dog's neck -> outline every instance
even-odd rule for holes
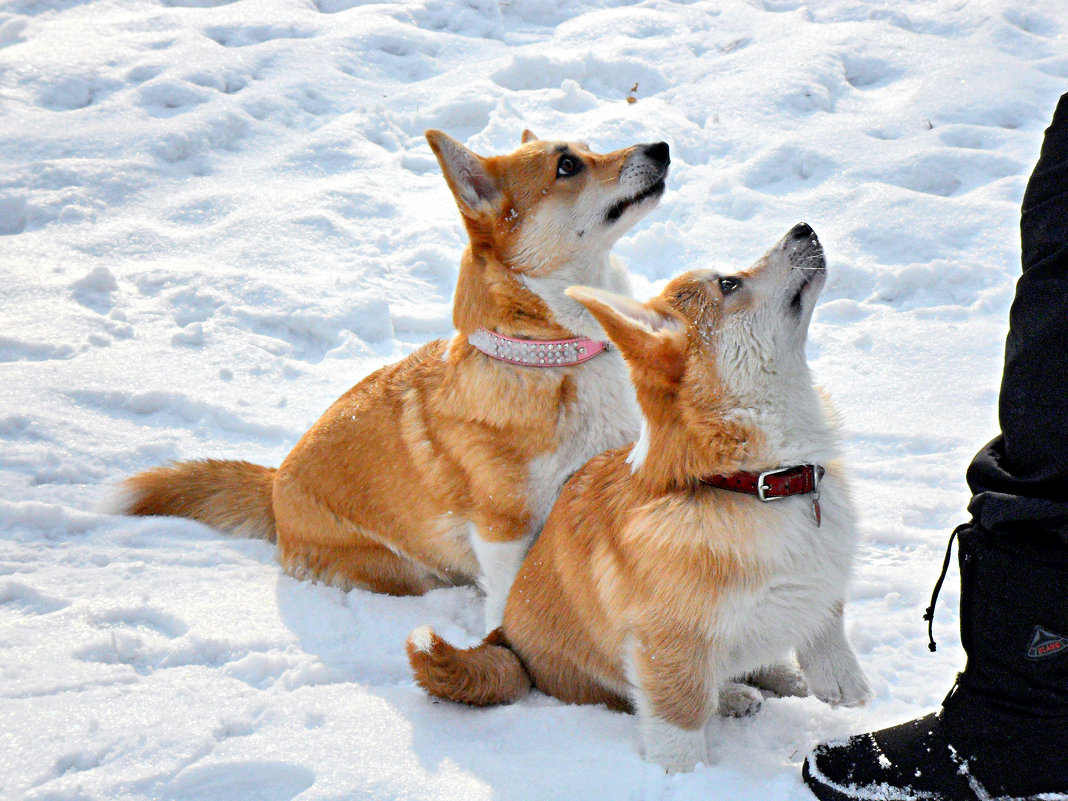
[[[732,386],[733,406],[729,416],[732,422],[761,432],[762,447],[752,454],[755,463],[744,465],[741,469],[763,469],[779,465],[830,459],[837,455],[835,430],[837,417],[827,400],[816,388],[802,350],[757,365],[743,376],[733,376]]]
[[[726,475],[741,471],[757,472],[781,466],[808,463],[824,464],[838,455],[835,433],[837,418],[829,403],[814,386],[803,358],[795,364],[767,364],[768,369],[753,373],[754,381],[743,388],[723,387],[697,397],[690,394],[699,384],[686,391],[648,385],[637,390],[643,417],[641,437],[626,459],[639,482],[654,492],[696,484],[706,474]],[[679,404],[689,406],[685,412]]]
[[[601,287],[629,294],[629,286],[625,271],[609,252],[593,254],[586,260],[566,263],[546,277],[532,277],[507,267],[491,255],[477,253],[469,246],[464,252],[454,302],[454,324],[457,331],[466,338],[480,327],[510,337],[537,340],[546,340],[582,337],[598,340],[606,339],[604,331],[585,308],[564,293],[569,286],[582,285]]]
[[[607,339],[604,331],[585,306],[568,296],[565,291],[569,287],[579,285],[605,289],[629,296],[631,292],[626,272],[619,261],[608,251],[592,254],[585,261],[574,261],[564,265],[546,277],[521,276],[522,283],[548,306],[556,320],[576,335],[602,340]]]
[[[838,456],[835,434],[836,415],[811,384],[798,387],[781,387],[778,394],[747,405],[740,405],[731,417],[739,422],[743,422],[760,430],[762,434],[762,446],[751,463],[743,465],[741,469],[764,469],[781,465],[812,462],[821,463]]]

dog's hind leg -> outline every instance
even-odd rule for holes
[[[744,683],[777,697],[804,697],[810,694],[804,675],[796,663],[791,659],[763,666],[747,674],[740,679]]]
[[[278,555],[281,563],[288,574],[300,579],[311,579],[346,589],[359,588],[396,596],[419,595],[437,587],[448,586],[446,582],[414,562],[367,538],[356,535],[350,544],[336,546],[306,542],[279,537]]]
[[[754,687],[747,684],[735,682],[728,682],[720,688],[717,712],[720,716],[731,717],[748,717],[758,713],[762,706],[763,697],[760,691]]]
[[[393,595],[418,595],[449,583],[435,565],[415,554],[415,559],[390,539],[353,518],[353,510],[340,505],[336,497],[326,500],[307,488],[312,482],[293,477],[284,465],[274,485],[273,505],[276,523],[278,558],[287,573],[301,579],[311,579],[348,589],[356,587]],[[388,519],[379,520],[387,531],[396,531],[412,521]]]

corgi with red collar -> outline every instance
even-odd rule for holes
[[[636,712],[647,758],[674,772],[688,770],[707,758],[703,727],[737,677],[758,674],[794,652],[811,692],[828,703],[854,705],[869,698],[868,686],[843,629],[843,605],[856,545],[856,521],[838,451],[836,420],[812,381],[805,357],[806,331],[826,274],[823,250],[810,226],[799,224],[750,269],[729,275],[699,270],[672,280],[659,296],[644,304],[602,289],[575,286],[568,292],[595,316],[628,363],[644,420],[638,443],[596,456],[567,483],[541,534],[520,568],[506,605],[503,625],[473,649],[456,650],[425,626],[413,632],[406,647],[418,683],[432,695],[477,705],[514,701],[532,686],[570,703],[598,703]]]
[[[125,514],[186,516],[223,530],[276,541],[280,560],[290,574],[397,595],[419,594],[438,586],[476,582],[486,591],[486,630],[498,626],[509,587],[529,545],[538,534],[565,480],[592,456],[634,439],[640,419],[620,352],[606,347],[600,322],[565,289],[576,283],[627,293],[627,276],[609,252],[617,239],[656,206],[664,190],[670,158],[667,143],[643,144],[601,155],[576,142],[541,141],[527,130],[521,147],[510,155],[483,158],[440,131],[426,132],[471,239],[463,255],[454,301],[455,337],[429,343],[400,362],[377,370],[341,397],[304,436],[277,470],[237,461],[190,461],[152,469],[126,480],[118,505]]]

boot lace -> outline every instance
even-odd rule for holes
[[[950,535],[941,571],[934,587],[930,603],[923,616],[924,620],[928,622],[929,651],[934,652],[938,649],[933,636],[933,625],[934,615],[937,599],[948,571],[954,541],[960,532],[969,527],[972,523],[965,523],[956,527]]]

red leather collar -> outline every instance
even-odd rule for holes
[[[810,494],[819,494],[819,482],[825,472],[824,467],[813,464],[805,464],[778,468],[761,472],[739,472],[727,475],[708,475],[699,479],[706,485],[757,496],[762,501],[772,501],[795,495]]]

